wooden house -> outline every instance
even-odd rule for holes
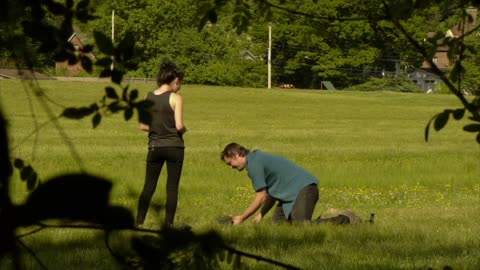
[[[63,73],[66,75],[77,75],[82,72],[84,72],[84,69],[82,67],[80,62],[77,62],[77,63],[73,65],[69,65],[68,61],[65,61],[61,62],[56,62],[55,65],[55,69],[57,73]],[[85,45],[79,36],[75,31],[70,37],[67,41],[72,44],[75,50],[78,54],[82,53],[81,50]],[[94,57],[93,53],[90,52],[84,55],[94,62],[95,59],[95,55]]]
[[[477,8],[473,7],[469,7],[466,11],[469,16],[473,21],[467,21],[463,27],[460,25],[457,25],[450,29],[445,33],[445,38],[449,37],[450,38],[455,38],[462,37],[463,33],[467,32],[472,29],[477,25]],[[453,65],[456,59],[450,59],[448,56],[448,51],[449,49],[447,45],[439,45],[436,52],[434,57],[432,58],[432,62],[441,70],[445,71]],[[422,69],[428,70],[432,67],[428,61],[424,61],[421,66]],[[436,33],[428,33],[427,36],[432,37]],[[439,44],[441,44],[444,42],[440,39]],[[464,29],[462,33],[462,28]]]

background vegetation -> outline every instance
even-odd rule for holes
[[[195,233],[202,233],[214,228],[231,245],[238,249],[307,269],[441,269],[446,265],[459,269],[478,269],[480,256],[477,215],[479,210],[479,146],[472,138],[473,134],[458,131],[465,120],[451,122],[442,132],[431,134],[429,143],[424,142],[423,132],[426,120],[441,108],[458,106],[460,102],[450,95],[429,95],[406,93],[381,92],[276,90],[185,85],[181,92],[185,101],[185,120],[190,130],[186,136],[186,162],[181,185],[177,226],[190,225]],[[264,224],[233,227],[217,225],[216,216],[239,213],[248,205],[253,193],[247,175],[230,169],[217,158],[222,147],[233,140],[254,149],[275,152],[296,161],[319,177],[321,194],[315,217],[331,208],[351,208],[366,220],[372,211],[377,215],[376,223],[349,227],[310,226],[270,226],[268,218]],[[78,120],[60,119],[59,123],[77,149],[83,168],[89,173],[114,179],[111,201],[135,212],[137,199],[143,182],[147,135],[139,130],[135,121],[126,123],[121,115],[110,115],[94,130],[91,119]],[[12,158],[26,156],[43,180],[64,172],[78,172],[79,167],[46,114],[35,100],[29,108],[29,98],[20,81],[1,81],[0,93],[3,109],[9,116],[9,130]],[[47,269],[110,269],[120,267],[107,251],[101,234],[90,230],[52,228],[21,239],[39,256]],[[102,83],[44,81],[42,85],[45,95],[62,106],[50,105],[56,114],[62,113],[64,106],[80,106],[96,101],[99,89],[108,86]],[[163,217],[160,206],[163,202],[165,175],[162,175],[154,201],[158,207],[150,211],[146,223],[148,228],[157,229]],[[110,236],[110,243],[115,252],[126,255],[134,253],[123,240],[137,233],[119,230]],[[15,204],[23,203],[29,192],[17,171],[11,181],[11,197]],[[38,265],[25,249],[21,249],[24,269],[39,269]],[[246,269],[262,269],[273,267],[251,259],[241,259]],[[155,86],[150,84],[131,85],[142,95]],[[32,113],[41,128],[34,136]],[[18,233],[32,231],[33,226],[19,229]],[[224,261],[218,268],[229,269],[231,265]],[[8,269],[9,261],[3,259],[1,267]]]
[[[383,77],[382,73],[395,73],[399,63],[401,72],[409,72],[420,66],[423,60],[418,51],[387,17],[383,0],[363,0],[354,2],[345,0],[326,1],[308,0],[251,0],[233,1],[187,0],[176,2],[165,0],[147,0],[133,1],[127,0],[95,1],[91,0],[89,7],[96,17],[85,21],[77,18],[73,21],[74,28],[87,44],[94,44],[94,31],[100,31],[110,38],[112,29],[111,14],[115,10],[115,39],[116,43],[133,34],[140,57],[138,66],[129,70],[128,77],[154,77],[160,60],[166,56],[175,59],[186,71],[188,83],[258,87],[266,87],[268,40],[268,25],[272,25],[272,71],[274,84],[289,83],[301,88],[320,88],[321,80],[332,81],[337,88],[344,88],[367,81],[371,77]],[[400,16],[405,29],[413,39],[424,45],[429,32],[440,32],[443,36],[448,29],[461,24],[465,16],[461,9],[477,3],[462,0],[446,1],[403,1],[387,1]],[[468,52],[470,57],[463,59],[468,67],[464,80],[470,89],[477,89],[480,76],[477,68],[480,56],[473,52]],[[38,54],[31,54],[27,61],[38,70],[53,68],[52,54],[54,49]],[[10,48],[0,48],[0,63],[13,65],[16,56]],[[478,36],[472,36],[464,41],[468,48],[478,49]],[[60,22],[60,13],[43,18],[49,23],[56,24]],[[20,37],[16,40],[41,47],[38,41]],[[96,45],[93,50],[98,59],[106,55]],[[245,59],[241,53],[247,50],[255,56],[255,60]],[[270,5],[280,6],[284,9],[266,9]],[[207,19],[215,20],[216,24],[206,23]],[[100,74],[101,70],[94,67],[95,74]],[[207,24],[199,31],[201,23]],[[204,14],[214,14],[208,18]]]

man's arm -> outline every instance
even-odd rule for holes
[[[243,214],[238,216],[234,216],[233,219],[234,225],[237,225],[242,223],[252,215],[264,204],[268,197],[268,195],[266,189],[267,188],[263,188],[256,192],[256,194],[255,198],[249,207]]]
[[[274,199],[267,195],[267,198],[264,203],[261,209],[261,212],[254,218],[253,223],[257,223],[261,221],[264,216],[269,212],[274,205],[276,201]]]

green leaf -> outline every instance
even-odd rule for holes
[[[480,124],[470,124],[465,126],[464,125],[463,130],[464,130],[468,132],[480,132]]]
[[[119,99],[119,97],[116,92],[114,88],[110,87],[106,87],[105,89],[106,93],[106,95],[108,98],[115,99]]]
[[[138,90],[135,89],[131,91],[129,95],[129,102],[131,102],[135,100],[138,96]]]
[[[434,125],[434,129],[437,131],[441,130],[447,123],[449,119],[449,111],[445,111],[441,113],[435,118]]]
[[[24,162],[22,159],[19,159],[17,158],[15,159],[13,164],[15,168],[20,169],[24,168],[25,167]]]
[[[478,117],[474,115],[472,116],[470,116],[469,119],[475,122],[480,122],[480,117]]]
[[[124,118],[126,121],[130,120],[133,115],[133,108],[131,107],[127,107],[129,108],[125,109],[124,114]]]
[[[100,58],[95,61],[95,65],[98,66],[104,67],[105,69],[110,70],[110,67],[112,63],[112,59],[109,57],[103,57],[105,58]]]
[[[127,32],[124,38],[120,41],[117,49],[120,52],[123,57],[122,62],[125,62],[133,58],[135,54],[135,39],[134,35],[130,32]]]
[[[102,118],[101,114],[97,113],[96,113],[92,119],[92,123],[94,129],[95,128],[100,124]]]
[[[34,170],[31,175],[26,179],[27,183],[27,188],[29,191],[33,191],[37,185],[38,180],[38,176],[36,172]]]
[[[81,119],[95,112],[96,110],[90,106],[91,107],[72,108],[65,108],[61,115],[63,117],[71,119]]]
[[[455,120],[459,120],[463,118],[465,111],[465,109],[463,108],[461,109],[457,109],[452,112],[452,115]]]
[[[89,73],[92,73],[93,69],[93,65],[91,59],[87,57],[82,55],[80,58],[82,68]]]
[[[123,73],[117,70],[113,70],[111,73],[111,78],[112,82],[116,83],[116,84],[120,85],[121,82],[123,78]]]
[[[106,107],[113,113],[115,113],[124,109],[124,107],[119,103],[121,102],[115,101],[117,102],[113,102]]]
[[[103,33],[98,31],[94,31],[94,37],[99,50],[103,53],[107,55],[113,55],[114,47],[110,38],[108,37]]]
[[[20,171],[20,176],[21,180],[27,180],[34,172],[33,168],[29,165],[25,167]]]
[[[100,78],[104,78],[112,76],[112,71],[109,69],[103,69],[100,74],[99,76]]]
[[[97,104],[96,103],[92,103],[89,107],[92,111],[98,111],[99,108]]]

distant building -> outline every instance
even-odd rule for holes
[[[466,11],[471,20],[467,20],[464,25],[457,25],[451,28],[446,31],[443,39],[438,40],[435,54],[431,61],[441,70],[445,71],[452,67],[455,62],[456,58],[449,58],[448,54],[449,46],[444,44],[444,38],[460,38],[465,33],[473,29],[477,24],[477,8],[473,7],[468,7]],[[407,75],[413,82],[425,92],[429,93],[438,91],[440,88],[441,79],[436,75],[430,72],[432,67],[429,62],[425,60],[422,64],[420,68],[415,70]],[[435,32],[431,32],[426,35],[430,38],[435,36]]]
[[[82,67],[80,62],[77,62],[77,63],[73,65],[69,65],[68,61],[66,60],[67,61],[57,62],[55,64],[55,69],[57,73],[61,73],[65,71],[66,75],[76,75],[84,71]],[[82,53],[81,51],[84,47],[85,46],[83,42],[76,32],[74,32],[67,41],[68,42],[72,44],[77,54],[78,53]],[[94,57],[93,53],[89,52],[84,55],[89,58],[91,61],[95,60],[95,55]]]
[[[473,7],[469,7],[466,11],[472,21],[467,20],[467,21],[463,26],[463,33],[461,25],[457,25],[450,29],[445,32],[445,38],[457,38],[462,36],[466,32],[473,29],[477,24],[477,8]],[[449,47],[446,45],[442,45],[444,40],[439,40],[437,49],[435,55],[432,59],[432,61],[439,69],[444,71],[453,65],[456,59],[449,59],[448,54]],[[420,67],[427,70],[431,68],[429,61],[424,61]],[[427,34],[427,37],[432,37],[435,35],[434,31]]]
[[[416,70],[408,74],[407,75],[409,79],[425,92],[428,93],[432,93],[437,92],[440,88],[441,79],[436,75],[432,73],[422,69],[416,69]]]
[[[256,61],[257,57],[253,55],[250,51],[246,50],[242,50],[241,52],[240,50],[240,54],[241,54],[243,59],[250,60],[254,61],[255,59]]]

